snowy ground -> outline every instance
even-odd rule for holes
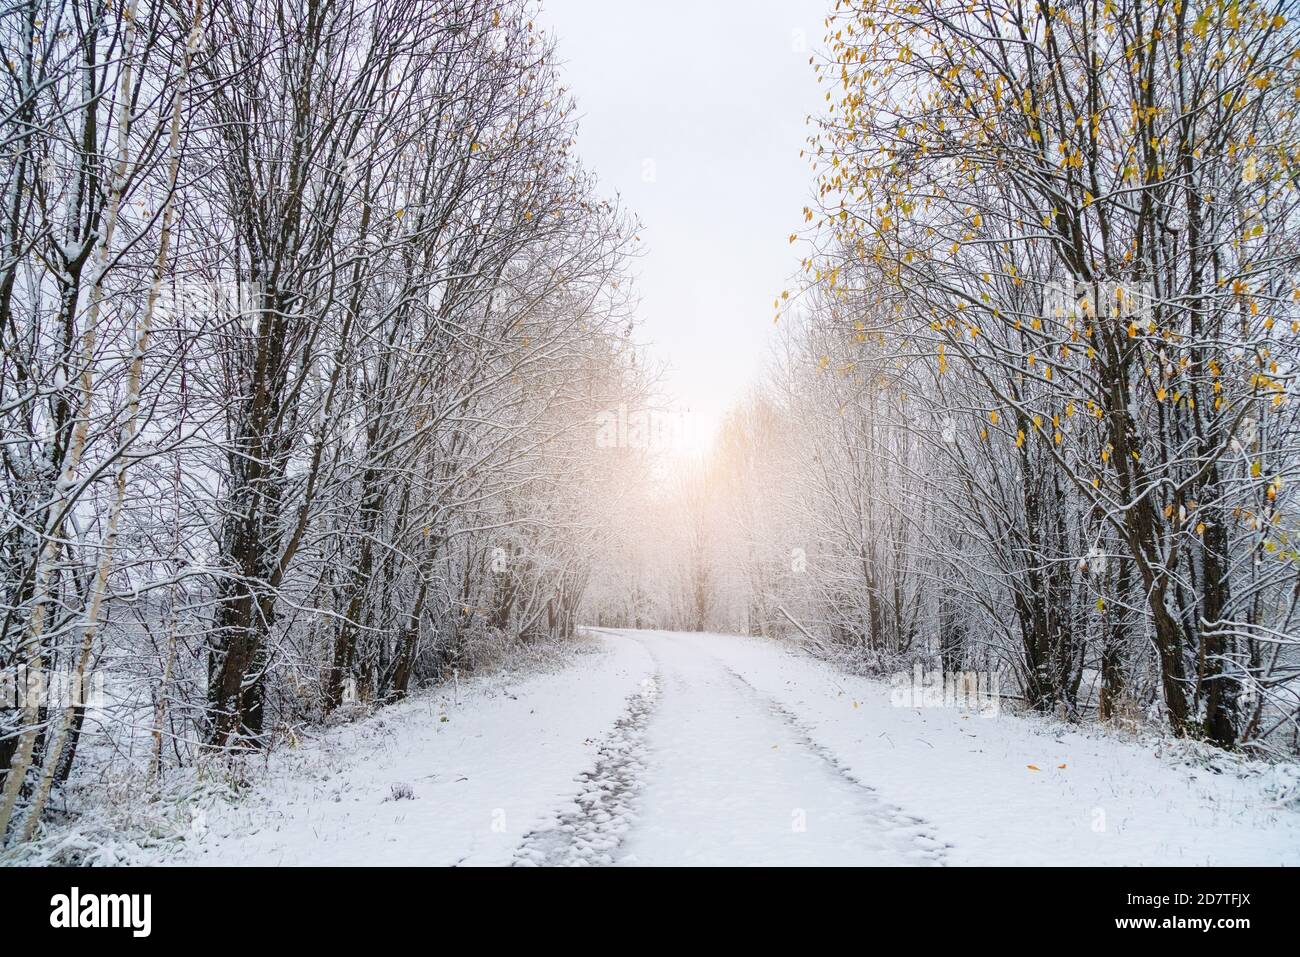
[[[893,707],[888,685],[844,674],[778,644],[736,637],[645,632],[600,632],[598,649],[559,671],[511,679],[483,678],[425,695],[274,758],[262,783],[237,803],[208,802],[167,862],[210,864],[620,864],[625,865],[722,864],[1300,864],[1300,821],[1294,767],[1266,768],[1166,740],[1129,741],[1032,717]]]

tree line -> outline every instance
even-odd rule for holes
[[[531,3],[520,0],[20,0],[0,13],[0,473],[0,670],[109,675],[106,709],[141,741],[126,745],[133,773],[149,780],[212,749],[253,748],[353,701],[385,702],[479,659],[503,642],[571,634],[613,472],[590,438],[593,416],[637,391],[626,267],[638,241],[633,224],[573,158],[574,111]],[[0,840],[33,837],[52,788],[68,778],[92,707],[34,697],[0,713]]]
[[[1297,165],[1300,161],[1300,35],[1287,4],[1214,0],[839,0],[827,21],[826,53],[810,61],[827,94],[806,151],[817,196],[789,241],[807,243],[801,280],[773,303],[781,331],[767,380],[731,416],[714,453],[697,471],[709,505],[684,491],[675,505],[703,520],[709,594],[707,615],[685,610],[693,581],[687,541],[673,545],[685,584],[647,604],[650,617],[679,626],[793,634],[880,671],[927,662],[948,670],[989,669],[1011,676],[1028,707],[1073,718],[1154,717],[1178,734],[1256,750],[1293,752],[1300,740],[1300,525],[1295,496],[1300,471]],[[611,620],[647,614],[611,600]]]

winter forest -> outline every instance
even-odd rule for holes
[[[583,160],[583,102],[567,84],[564,48],[535,0],[2,0],[0,46],[0,862],[135,863],[198,856],[230,863],[385,862],[352,814],[332,858],[268,786],[312,802],[427,806],[426,841],[403,844],[406,862],[576,863],[749,861],[873,862],[1043,863],[1028,850],[984,852],[960,805],[1003,804],[1027,847],[1042,827],[1078,862],[1158,863],[1193,846],[1202,826],[1239,838],[1180,863],[1300,863],[1300,18],[1283,0],[826,0],[800,64],[817,96],[802,132],[803,197],[781,211],[790,272],[745,277],[767,306],[747,318],[765,357],[702,443],[681,443],[684,418],[640,311],[639,270],[656,255],[653,228]],[[781,839],[687,838],[749,748],[743,773],[790,784],[764,786]],[[919,675],[964,676],[1000,714],[991,721],[897,695]],[[1215,806],[1158,840],[1127,836],[1097,819]],[[831,757],[820,784],[778,763],[793,748]],[[956,744],[977,735],[1009,768],[987,777]],[[377,749],[390,761],[345,784],[324,782]],[[699,774],[673,764],[674,742],[702,739]],[[544,718],[567,742],[541,752],[528,729]],[[531,790],[498,797],[507,763]],[[767,810],[726,805],[764,834]]]

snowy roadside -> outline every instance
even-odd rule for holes
[[[426,691],[354,723],[326,730],[293,748],[282,747],[247,771],[253,787],[235,797],[227,788],[193,788],[185,799],[162,802],[145,829],[109,836],[93,814],[53,834],[21,864],[68,863],[70,849],[79,861],[114,864],[281,865],[485,865],[510,863],[526,833],[552,819],[577,787],[573,779],[592,765],[602,736],[615,723],[647,674],[648,658],[631,642],[583,641],[543,664],[514,662],[484,674]]]
[[[93,863],[214,865],[801,864],[1092,865],[1300,865],[1300,770],[1294,764],[1268,765],[1153,733],[1137,737],[1030,716],[893,706],[888,683],[849,675],[784,643],[735,636],[603,630],[550,656],[507,660],[507,667],[422,693],[352,724],[323,730],[310,740],[257,757],[243,772],[253,785],[239,793],[204,769],[191,769],[150,806],[128,808],[107,799],[6,863]]]
[[[771,642],[713,634],[699,644],[758,692],[789,713],[811,740],[835,756],[846,772],[888,801],[925,819],[946,845],[949,865],[1300,865],[1300,770],[1294,765],[1268,765],[1157,735],[1127,740],[1112,732],[1080,729],[1055,720],[1008,714],[986,717],[950,708],[894,708],[886,682],[846,675],[830,665]]]

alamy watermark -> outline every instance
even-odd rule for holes
[[[1154,285],[1150,281],[1134,282],[1109,280],[1087,281],[1059,280],[1046,283],[1043,289],[1043,318],[1050,319],[1106,317],[1139,322],[1150,321],[1156,300]]]
[[[925,671],[918,662],[911,672],[898,672],[891,677],[891,705],[902,708],[953,708],[977,712],[982,718],[996,715],[1000,710],[999,680],[996,672],[974,671]]]
[[[254,326],[263,306],[265,287],[259,282],[239,280],[200,280],[184,279],[165,283],[160,289],[156,309],[161,317],[170,319],[228,317],[241,319],[247,326]]]
[[[99,672],[81,674],[71,671],[34,669],[21,665],[0,670],[0,708],[12,709],[38,707],[60,708],[73,707],[100,708],[104,706],[104,675]]]
[[[690,447],[696,437],[697,426],[693,415],[685,412],[647,408],[630,408],[621,402],[617,407],[601,411],[595,418],[595,446],[601,449],[622,449],[667,450]]]
[[[74,885],[67,894],[55,894],[50,900],[51,912],[49,920],[50,926],[57,929],[102,928],[128,928],[136,939],[150,937],[152,894],[128,893],[117,894],[105,893],[83,893]]]

